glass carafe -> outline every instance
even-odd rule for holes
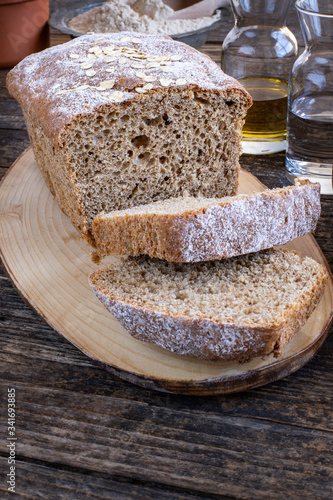
[[[332,194],[333,141],[333,0],[297,0],[296,6],[306,46],[304,51],[296,61],[293,67],[290,80],[288,105],[287,140],[286,165],[288,178],[292,181],[296,178],[306,178],[320,183],[322,194]]]
[[[222,48],[222,68],[224,72],[240,81],[252,96],[253,106],[249,109],[243,130],[243,138],[242,145],[244,153],[257,154],[267,154],[285,150],[286,144],[286,127],[288,84],[289,74],[297,55],[297,42],[295,37],[286,26],[286,16],[292,0],[230,0],[235,18],[235,25],[225,38]]]

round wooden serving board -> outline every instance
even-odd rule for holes
[[[0,185],[0,246],[1,256],[12,281],[23,297],[45,320],[48,324],[91,358],[121,378],[144,387],[170,392],[186,394],[226,394],[265,384],[284,377],[298,369],[313,357],[325,339],[332,316],[333,304],[333,284],[331,275],[320,304],[305,325],[293,338],[281,358],[268,357],[264,359],[258,358],[244,364],[228,362],[206,362],[179,356],[156,346],[133,339],[118,322],[96,299],[88,284],[88,274],[99,267],[91,261],[90,253],[91,249],[81,238],[66,216],[61,212],[49,191],[35,162],[33,153],[30,147],[12,166]],[[327,266],[324,256],[312,236],[308,235],[292,242],[289,246]],[[264,186],[248,172],[241,171],[240,191],[247,193],[264,190]],[[102,264],[112,262],[111,258]]]

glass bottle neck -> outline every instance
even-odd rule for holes
[[[304,39],[307,46],[325,46],[328,50],[332,50],[333,46],[333,15],[319,15],[318,13],[307,11],[302,10],[298,10],[298,14],[303,35]]]
[[[292,0],[231,0],[232,7],[237,27],[257,26],[259,25],[266,26],[277,27],[277,28],[285,26],[287,13]]]

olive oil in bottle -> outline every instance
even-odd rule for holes
[[[288,82],[284,80],[269,78],[258,78],[252,77],[238,80],[252,96],[253,102],[252,107],[248,110],[243,130],[243,152],[256,154],[261,153],[270,153],[281,150],[281,143],[285,144],[287,108]]]

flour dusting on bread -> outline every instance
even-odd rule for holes
[[[114,34],[86,35],[67,43],[27,57],[7,75],[7,85],[10,92],[22,106],[35,156],[47,184],[60,207],[87,241],[94,244],[91,228],[93,218],[103,210],[108,211],[133,207],[145,203],[181,196],[187,191],[192,195],[209,197],[231,195],[237,192],[241,135],[241,131],[246,112],[252,101],[250,96],[238,82],[225,74],[210,58],[190,47],[165,36],[152,36],[124,32]]]

